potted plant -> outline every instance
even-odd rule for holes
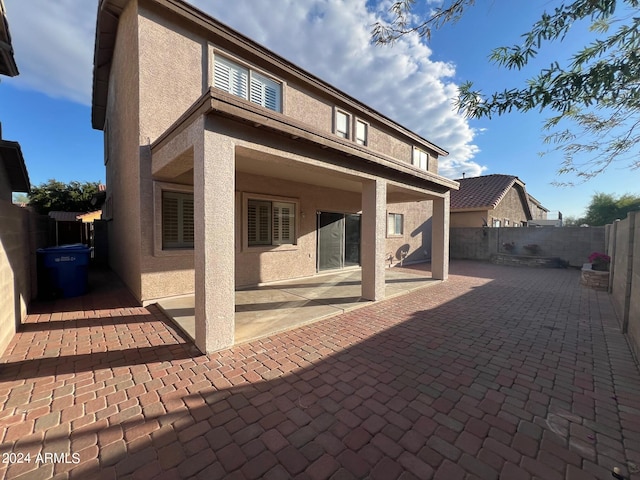
[[[512,242],[506,242],[502,244],[503,249],[508,252],[512,252],[515,248],[515,244],[512,240]]]
[[[611,259],[608,255],[598,252],[593,252],[588,259],[592,266],[592,270],[601,271],[608,271]]]

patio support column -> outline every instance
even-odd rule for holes
[[[379,300],[385,298],[385,256],[386,210],[386,197],[387,185],[385,180],[376,180],[363,182],[362,193],[362,218],[361,251],[362,277],[362,297],[369,300]]]
[[[438,198],[433,201],[432,232],[432,258],[431,263],[433,279],[444,280],[448,279],[449,263],[449,233],[450,211],[450,193],[447,192],[442,198]]]
[[[202,144],[194,146],[194,217],[195,249],[194,256],[195,278],[195,334],[196,346],[204,353],[210,353],[233,345],[235,328],[235,247],[234,243],[235,217],[234,200],[235,178],[235,148],[233,143],[228,137],[209,131],[204,127]]]

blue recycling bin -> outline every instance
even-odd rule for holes
[[[39,297],[46,299],[61,297],[65,298],[79,296],[85,294],[88,288],[88,269],[91,249],[82,244],[73,244],[39,249],[37,250],[38,270],[38,279]]]

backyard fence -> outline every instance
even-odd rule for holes
[[[0,260],[0,289],[3,297],[0,303],[0,354],[7,347],[27,313],[27,307],[37,290],[35,273],[36,267],[35,250],[46,242],[46,225],[47,218],[36,215],[25,209],[0,199]]]
[[[627,218],[606,226],[607,254],[611,257],[609,290],[621,329],[627,336],[637,358],[640,358],[640,212],[630,212]]]
[[[509,227],[492,228],[485,227],[481,228],[450,228],[450,258],[455,259],[489,260],[501,254],[518,255],[525,257],[550,258],[557,258],[567,265],[580,267],[585,263],[592,252],[605,252],[605,227],[523,227],[519,228]]]

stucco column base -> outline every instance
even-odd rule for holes
[[[432,259],[431,263],[433,279],[444,280],[448,279],[449,265],[449,232],[450,210],[450,194],[448,191],[443,197],[433,200],[432,231]]]
[[[362,282],[362,297],[369,300],[382,300],[385,296],[385,261],[386,201],[387,185],[385,180],[363,181],[362,196],[362,223],[361,246]]]
[[[235,148],[233,142],[227,137],[208,131],[205,127],[202,145],[194,145],[194,178],[195,268],[195,336],[196,346],[204,353],[209,353],[229,347],[234,344],[235,322],[235,267],[234,232]]]

